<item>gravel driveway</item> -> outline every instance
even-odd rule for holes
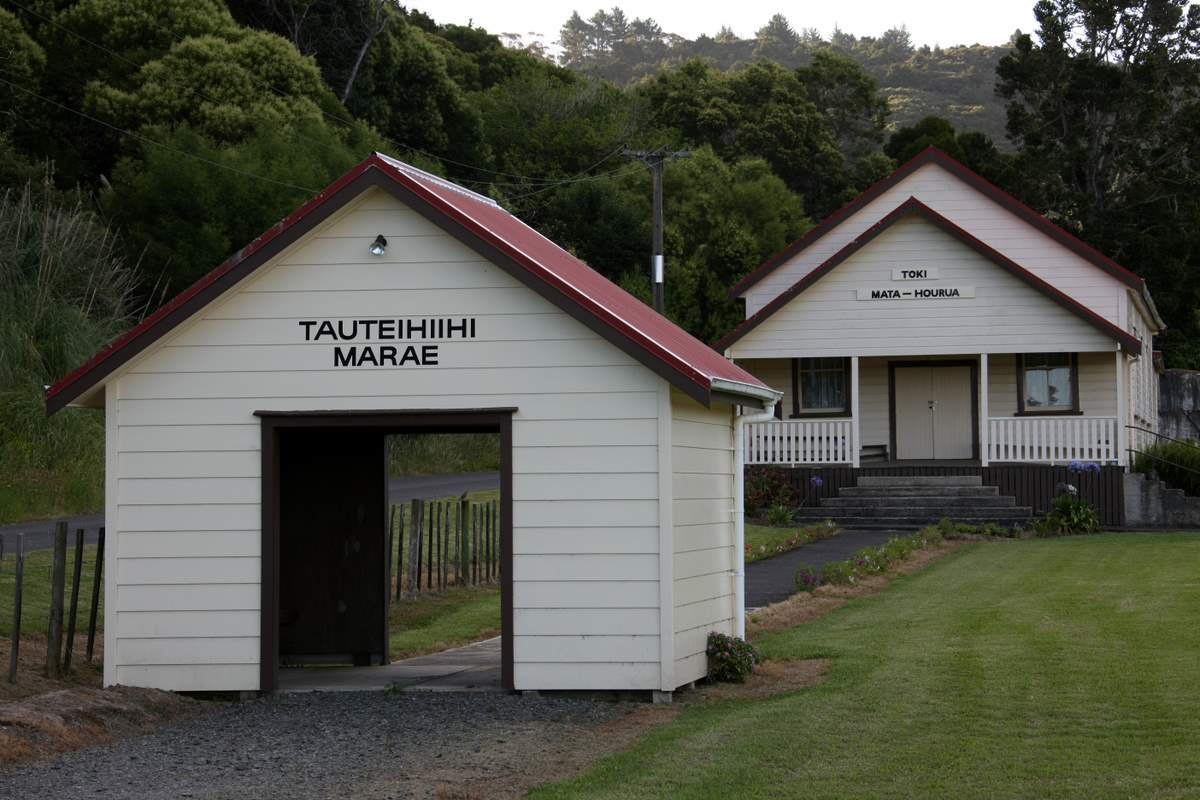
[[[153,733],[0,773],[0,797],[89,798],[345,798],[486,798],[520,796],[529,786],[573,773],[591,760],[627,743],[646,726],[646,704],[600,700],[471,693],[422,694],[354,693],[280,695],[243,703],[217,706],[213,712],[164,727]]]

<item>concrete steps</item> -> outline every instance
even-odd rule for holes
[[[797,518],[804,521],[830,519],[843,528],[879,528],[916,529],[948,517],[951,521],[972,524],[1027,525],[1032,518],[1032,508],[1017,505],[1013,497],[1000,495],[996,486],[983,486],[981,476],[864,476],[859,478],[857,487],[843,487],[838,496],[824,499],[819,506],[799,509]]]

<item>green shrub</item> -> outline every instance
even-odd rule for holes
[[[751,644],[743,639],[713,631],[708,634],[706,653],[708,657],[709,669],[708,677],[714,681],[742,683],[753,670],[754,666],[760,662],[759,656]]]
[[[792,520],[792,509],[784,505],[781,504],[770,507],[766,516],[766,520],[768,524],[774,527],[781,527],[789,524]]]
[[[822,576],[820,571],[810,565],[802,563],[796,569],[794,574],[795,578],[795,584],[798,591],[810,591],[818,586],[822,581]]]
[[[827,563],[823,566],[821,572],[821,582],[836,585],[851,584],[855,582],[857,575],[854,564],[849,560],[844,560]]]
[[[752,512],[756,512],[777,506],[796,508],[799,504],[799,497],[787,470],[773,467],[752,466],[745,469],[744,492],[745,508]]]
[[[1045,517],[1034,521],[1034,530],[1040,536],[1069,535],[1085,534],[1095,532],[1099,526],[1099,517],[1092,504],[1074,494],[1061,494],[1054,499],[1050,510]]]
[[[1200,444],[1194,442],[1182,441],[1175,442],[1163,441],[1146,448],[1144,453],[1139,453],[1136,458],[1133,469],[1138,472],[1153,472],[1170,487],[1182,490],[1188,495],[1200,497]]]

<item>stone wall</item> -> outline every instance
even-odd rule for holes
[[[1191,528],[1200,527],[1200,498],[1186,496],[1182,490],[1168,488],[1162,481],[1149,478],[1140,473],[1127,473],[1124,477],[1124,494],[1125,526],[1131,528]]]
[[[1179,439],[1200,440],[1200,371],[1176,369],[1169,369],[1164,371],[1160,377],[1159,410],[1159,432],[1166,436]]]

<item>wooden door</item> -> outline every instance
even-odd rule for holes
[[[932,383],[932,367],[897,367],[895,371],[895,392],[896,458],[905,460],[934,459],[934,424],[931,389]]]
[[[933,459],[970,459],[974,457],[974,418],[972,406],[972,396],[971,369],[966,366],[936,367],[931,369],[931,396],[933,400]]]
[[[896,367],[894,373],[895,426],[896,458],[900,460],[968,459],[974,458],[974,424],[971,367],[941,365]]]
[[[312,428],[298,428],[281,432],[279,446],[279,651],[282,661],[302,663],[310,656],[343,657],[359,664],[380,663],[386,659],[385,622],[387,602],[384,573],[385,545],[386,468],[384,458],[384,438],[382,432]]]

